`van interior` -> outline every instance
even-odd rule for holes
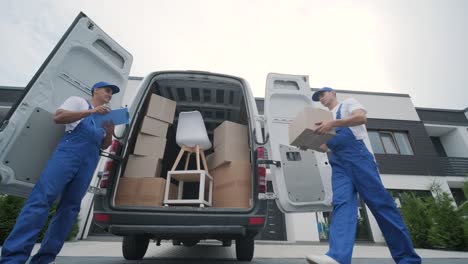
[[[249,114],[246,104],[243,85],[239,80],[226,76],[199,74],[201,73],[163,73],[155,76],[150,84],[150,88],[144,99],[138,115],[128,141],[128,151],[124,158],[126,161],[129,153],[133,153],[133,149],[152,94],[161,96],[176,102],[176,109],[173,124],[169,126],[166,137],[167,141],[164,156],[162,163],[161,177],[166,178],[168,172],[172,167],[181,149],[176,142],[176,136],[179,113],[186,111],[199,111],[202,115],[210,142],[213,144],[213,139],[214,129],[226,120],[249,127]],[[184,184],[183,199],[198,199],[199,185],[197,182],[191,183],[187,182]],[[189,165],[189,170],[196,169],[196,160],[192,154]],[[186,156],[184,155],[176,170],[183,170]],[[210,150],[205,150],[205,157],[213,152],[213,146]],[[203,210],[212,210],[220,208],[205,207]],[[178,207],[185,207],[187,210],[187,205],[175,205]],[[188,205],[190,207],[195,207],[200,210],[197,205]],[[172,180],[171,183],[177,184],[177,181]],[[250,134],[246,137],[251,141]],[[247,160],[252,160],[249,156]],[[253,189],[253,179],[252,181],[252,191]],[[122,172],[125,169],[125,163]]]

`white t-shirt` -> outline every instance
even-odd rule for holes
[[[351,116],[353,111],[360,109],[367,113],[367,110],[356,100],[352,98],[349,98],[344,100],[341,104],[342,105],[341,110],[341,118],[343,119],[348,117]],[[357,126],[349,127],[354,135],[358,140],[362,140],[368,137],[366,126],[363,124]],[[338,110],[340,103],[332,110],[332,111],[334,119],[336,119],[336,114]]]
[[[84,111],[89,109],[89,106],[87,101],[83,98],[76,96],[72,96],[65,100],[65,102],[57,109],[61,109],[71,111]],[[65,131],[71,131],[81,122],[81,118],[80,120],[65,125]]]

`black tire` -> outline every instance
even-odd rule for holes
[[[232,240],[230,239],[228,240],[222,240],[222,246],[225,247],[231,247],[232,245]]]
[[[172,243],[174,246],[180,246],[182,243],[180,240],[174,239],[173,238]]]
[[[144,256],[147,250],[149,242],[149,238],[144,236],[124,236],[122,244],[122,250],[124,258],[128,260],[141,260]]]
[[[250,261],[253,259],[255,243],[254,245],[254,238],[252,237],[244,237],[242,238],[236,239],[236,254],[237,260],[242,261]]]

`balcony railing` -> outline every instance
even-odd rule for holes
[[[468,177],[468,158],[445,157],[444,157],[440,157],[440,162],[442,171],[445,176],[459,176]]]

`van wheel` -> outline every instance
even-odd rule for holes
[[[128,260],[141,260],[144,256],[147,250],[149,242],[149,238],[144,236],[138,236],[132,235],[134,236],[124,236],[122,244],[122,250],[124,258]]]
[[[254,238],[252,237],[241,237],[243,238],[236,239],[236,254],[237,260],[242,261],[250,261],[253,259],[254,249],[255,244],[254,243]]]
[[[174,239],[173,238],[172,243],[174,246],[180,246],[182,243],[180,240]]]

